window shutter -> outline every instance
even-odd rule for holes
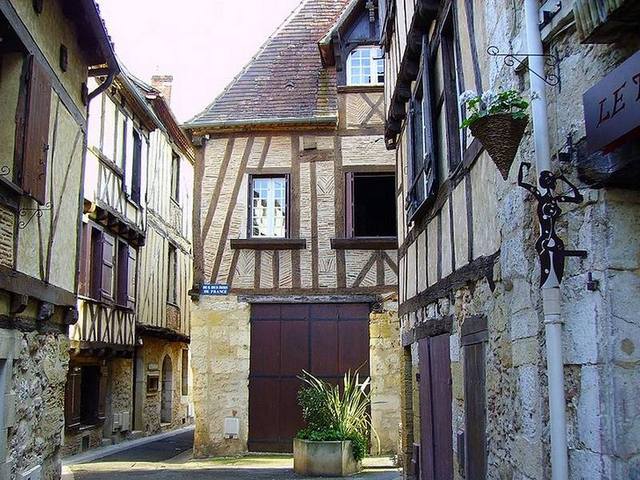
[[[97,414],[99,422],[106,419],[106,404],[107,382],[107,366],[99,367],[99,375],[98,402]]]
[[[81,232],[81,243],[80,266],[78,289],[79,294],[85,296],[89,296],[90,294],[91,250],[91,227],[87,224],[83,222]]]
[[[68,429],[79,425],[81,420],[80,400],[81,390],[81,368],[76,366],[70,366],[69,369],[65,391],[65,422]]]
[[[128,248],[128,263],[127,272],[128,276],[127,281],[128,288],[127,305],[128,308],[132,309],[135,307],[136,299],[136,277],[137,253],[135,249],[130,246]]]
[[[346,197],[345,213],[346,215],[346,237],[350,238],[354,237],[355,230],[354,221],[354,176],[353,172],[348,172],[346,175],[346,183],[345,187]]]
[[[118,250],[117,257],[118,255],[117,268],[117,290],[116,303],[121,306],[127,306],[128,302],[128,271],[129,245],[122,241],[118,241]]]
[[[114,300],[114,262],[115,246],[114,237],[103,232],[102,235],[102,240],[101,287],[100,292],[101,300]]]
[[[141,197],[141,171],[142,149],[142,143],[140,135],[134,129],[133,136],[133,146],[131,172],[131,197],[133,201],[140,203]]]
[[[431,72],[431,63],[429,55],[430,50],[427,38],[425,34],[422,41],[423,61],[422,77],[423,87],[423,105],[422,109],[423,121],[423,143],[424,161],[425,183],[425,199],[428,199],[435,195],[437,186],[437,169],[435,163],[435,151],[433,131],[433,107],[432,103]]]
[[[51,96],[51,85],[47,73],[39,62],[32,56],[30,57],[27,111],[25,122],[24,152],[22,170],[22,190],[41,204],[46,204],[47,160],[47,154],[49,147],[49,128]]]

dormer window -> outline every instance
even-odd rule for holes
[[[382,52],[380,48],[373,46],[359,47],[353,50],[350,54],[347,61],[347,85],[382,85],[384,82],[384,62]]]

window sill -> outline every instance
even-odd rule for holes
[[[20,202],[20,198],[24,193],[22,189],[17,185],[10,180],[1,175],[0,176],[0,202],[14,210],[18,210]]]
[[[380,93],[384,92],[384,84],[373,84],[369,85],[345,85],[337,87],[337,93],[359,93],[380,92]]]
[[[251,238],[249,239],[232,239],[230,242],[231,249],[265,250],[301,250],[306,249],[306,239],[270,238]]]
[[[165,303],[169,306],[171,306],[179,310],[180,310],[180,307],[176,302],[172,301],[168,301]]]
[[[98,149],[94,147],[90,147],[90,149],[94,155],[98,158],[98,160],[110,169],[116,174],[121,177],[124,177],[124,170],[119,166],[112,160],[107,157]]]
[[[337,250],[394,250],[398,248],[398,241],[397,237],[357,237],[355,238],[333,238],[330,240],[332,249]]]

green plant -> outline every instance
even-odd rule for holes
[[[365,455],[369,445],[369,432],[373,433],[379,445],[379,439],[372,425],[369,412],[370,406],[370,396],[368,390],[370,383],[370,378],[366,378],[361,384],[358,372],[354,375],[349,372],[344,376],[342,392],[338,385],[334,386],[318,378],[305,371],[299,378],[304,381],[306,385],[298,394],[298,399],[303,411],[303,416],[308,426],[297,433],[297,437],[305,440],[322,441],[351,440],[355,460],[361,460]]]
[[[524,118],[529,104],[516,90],[502,90],[497,93],[490,91],[484,92],[481,96],[472,91],[466,91],[460,97],[460,103],[466,106],[468,113],[467,117],[461,125],[461,128],[467,128],[484,116],[502,113],[509,113],[515,118]]]

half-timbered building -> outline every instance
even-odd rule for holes
[[[637,1],[513,2],[502,0],[384,1],[382,42],[385,59],[385,144],[396,152],[399,249],[399,311],[403,344],[402,455],[405,478],[436,479],[465,478],[633,478],[638,472],[639,411],[637,406],[639,319],[640,308],[637,121],[623,115],[640,112],[637,97],[640,46],[637,35]],[[530,121],[509,176],[504,180],[484,148],[461,123],[469,115],[457,96],[470,89],[479,93],[513,88],[531,102]],[[554,178],[554,204],[543,206],[535,177],[520,162],[542,165],[552,160],[540,179]],[[548,246],[561,257],[552,265],[562,286],[539,288],[551,269],[542,256]],[[549,217],[558,218],[552,243],[536,239],[549,234]],[[574,202],[560,215],[557,202]]]
[[[72,454],[109,443],[183,425],[188,420],[188,359],[189,305],[187,292],[191,284],[190,214],[193,179],[192,169],[193,153],[160,91],[139,80],[122,68],[108,89],[93,99],[90,106],[88,149],[86,157],[81,262],[79,273],[79,321],[70,328],[71,356],[65,399],[66,417],[65,454]],[[102,76],[95,84],[106,81]]]
[[[379,46],[378,2],[354,0],[303,0],[221,95],[186,125],[197,148],[194,197],[194,304],[192,308],[192,334],[196,431],[194,451],[197,456],[248,451],[291,451],[293,437],[302,424],[296,397],[303,369],[336,383],[348,369],[372,376],[372,416],[384,452],[396,451],[399,396],[397,371],[400,363],[396,301],[397,277],[395,207],[395,156],[385,149],[383,138],[383,68]]]
[[[149,154],[147,174],[146,217],[147,224],[145,245],[139,250],[138,299],[136,326],[138,345],[135,356],[135,393],[134,428],[148,434],[183,426],[193,421],[193,409],[190,403],[190,368],[189,353],[191,300],[187,294],[192,286],[192,228],[194,150],[170,110],[171,76],[152,77],[151,86],[135,79],[137,86],[161,123],[149,136]]]
[[[0,185],[0,478],[59,478],[61,434],[64,427],[63,399],[69,358],[67,330],[78,318],[76,298],[80,251],[80,229],[82,222],[83,159],[87,137],[87,103],[100,92],[88,86],[89,68],[98,68],[106,75],[114,75],[118,69],[108,35],[93,1],[53,1],[1,0],[0,5]]]

